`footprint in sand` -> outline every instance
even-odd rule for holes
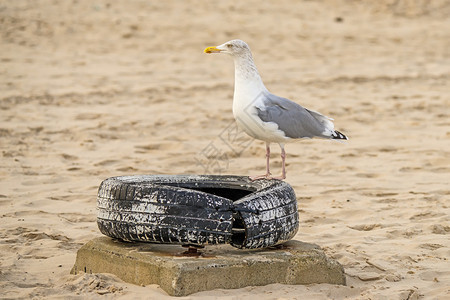
[[[93,165],[96,166],[110,166],[120,161],[116,160],[104,160],[100,162],[99,162]]]
[[[79,114],[74,118],[77,120],[93,120],[98,119],[103,115],[96,113],[81,113],[83,114]]]
[[[77,156],[64,153],[60,155],[63,159],[71,161],[74,161],[80,159]]]
[[[362,225],[348,226],[348,227],[355,230],[362,231],[370,231],[378,228],[382,228],[381,224],[360,224]]]

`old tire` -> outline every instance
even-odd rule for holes
[[[197,245],[229,243],[238,248],[261,248],[277,245],[292,238],[298,230],[298,214],[295,194],[291,186],[285,182],[274,180],[266,180],[250,181],[247,177],[233,176],[185,175],[138,175],[107,178],[99,187],[97,203],[98,213],[97,223],[101,232],[108,236],[128,241]]]

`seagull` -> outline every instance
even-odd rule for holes
[[[305,138],[318,138],[336,140],[349,140],[344,134],[334,129],[333,119],[311,110],[307,109],[288,99],[270,93],[263,83],[255,64],[249,47],[243,40],[235,39],[220,45],[206,48],[204,53],[224,53],[230,55],[234,59],[235,69],[235,81],[233,103],[233,114],[239,128],[251,137],[266,142],[266,175],[250,176],[250,180],[267,179],[285,180],[286,176],[285,163],[286,153],[284,147],[286,143]],[[278,143],[281,149],[282,173],[280,177],[273,177],[270,171],[270,143]]]

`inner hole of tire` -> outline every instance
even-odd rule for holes
[[[233,201],[235,201],[240,199],[252,193],[252,191],[245,190],[241,189],[225,188],[211,188],[209,187],[201,188],[195,187],[197,188],[190,188],[192,189],[211,194],[229,199]]]
[[[236,187],[232,184],[225,184],[221,186],[216,186],[208,184],[204,186],[200,183],[192,183],[188,182],[184,183],[171,183],[165,182],[163,183],[155,182],[155,184],[160,184],[179,187],[194,190],[211,194],[229,199],[234,202],[258,190],[252,187],[241,187],[243,186]]]
[[[232,242],[233,244],[238,245],[243,245],[246,237],[245,226],[243,219],[239,212],[234,212],[233,215],[232,238],[231,236]]]

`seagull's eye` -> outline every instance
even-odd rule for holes
[[[233,45],[231,44],[227,44],[227,46],[229,49],[233,48]]]

